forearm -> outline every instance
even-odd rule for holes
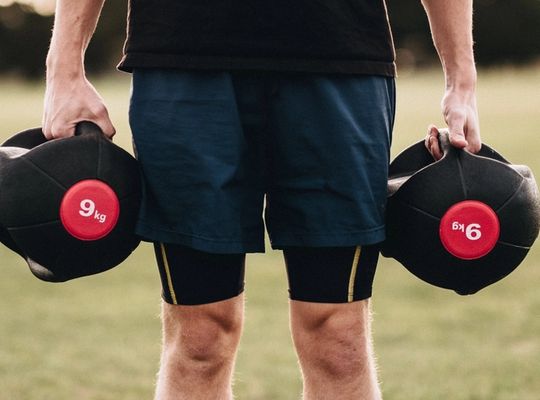
[[[48,78],[61,74],[63,76],[69,76],[74,78],[84,76],[84,55],[94,31],[103,5],[105,0],[58,0],[56,5],[55,22],[49,51],[46,62],[47,66],[47,74]]]
[[[473,49],[472,22],[472,6],[473,0],[421,0],[429,19],[433,40],[442,64],[445,76],[447,89],[462,89],[469,90],[474,89],[476,82],[476,72]]]
[[[476,69],[474,59],[472,29],[472,6],[473,0],[422,0],[425,9],[429,20],[434,43],[440,58],[445,76],[446,88],[441,104],[443,115],[449,130],[451,144],[458,148],[463,148],[472,152],[478,152],[481,147],[481,142],[475,91],[476,87]],[[439,159],[442,155],[437,139],[439,131],[435,125],[431,125],[428,129],[428,134],[426,138],[426,145],[435,158]]]

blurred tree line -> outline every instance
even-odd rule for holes
[[[475,35],[477,63],[482,66],[501,64],[519,64],[536,61],[540,58],[540,0],[475,0],[474,31]],[[0,7],[0,73],[14,73],[29,77],[38,78],[43,76],[45,59],[53,23],[53,16],[42,16],[35,13],[28,7],[16,3],[8,7]],[[428,66],[437,61],[429,32],[428,22],[419,0],[387,0],[398,56],[398,67],[419,67]],[[90,73],[100,73],[111,70],[120,59],[125,33],[127,0],[106,1],[98,28],[87,52],[86,67]]]

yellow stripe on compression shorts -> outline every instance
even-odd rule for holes
[[[351,272],[349,280],[348,293],[348,302],[353,302],[354,300],[354,288],[357,270],[358,269],[359,261],[361,253],[361,246],[357,246],[356,249],[353,260],[351,268]]]
[[[169,265],[165,248],[163,243],[160,243],[161,252],[164,266],[168,285],[170,294],[174,305],[178,304],[177,301],[176,296],[172,282]]]

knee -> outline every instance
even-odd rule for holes
[[[329,308],[311,312],[293,320],[293,337],[296,349],[303,367],[314,368],[325,375],[340,380],[354,377],[370,368],[371,360],[371,342],[369,327],[369,315],[363,305],[357,304],[353,307],[357,312],[351,312],[350,307],[330,306]]]
[[[163,320],[164,337],[163,344],[163,355],[172,362],[190,364],[196,367],[214,369],[231,363],[235,356],[242,330],[243,317],[242,309],[237,306],[220,308],[214,304],[197,308],[190,307],[179,309],[178,306],[164,305]]]

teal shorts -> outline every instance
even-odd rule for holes
[[[394,79],[380,76],[296,74],[255,72],[227,72],[136,69],[133,74],[130,120],[136,153],[143,171],[145,187],[137,232],[148,241],[178,244],[211,253],[232,253],[263,252],[265,224],[273,248],[301,246],[308,247],[352,246],[373,244],[384,240],[384,222],[388,165],[395,105]]]

